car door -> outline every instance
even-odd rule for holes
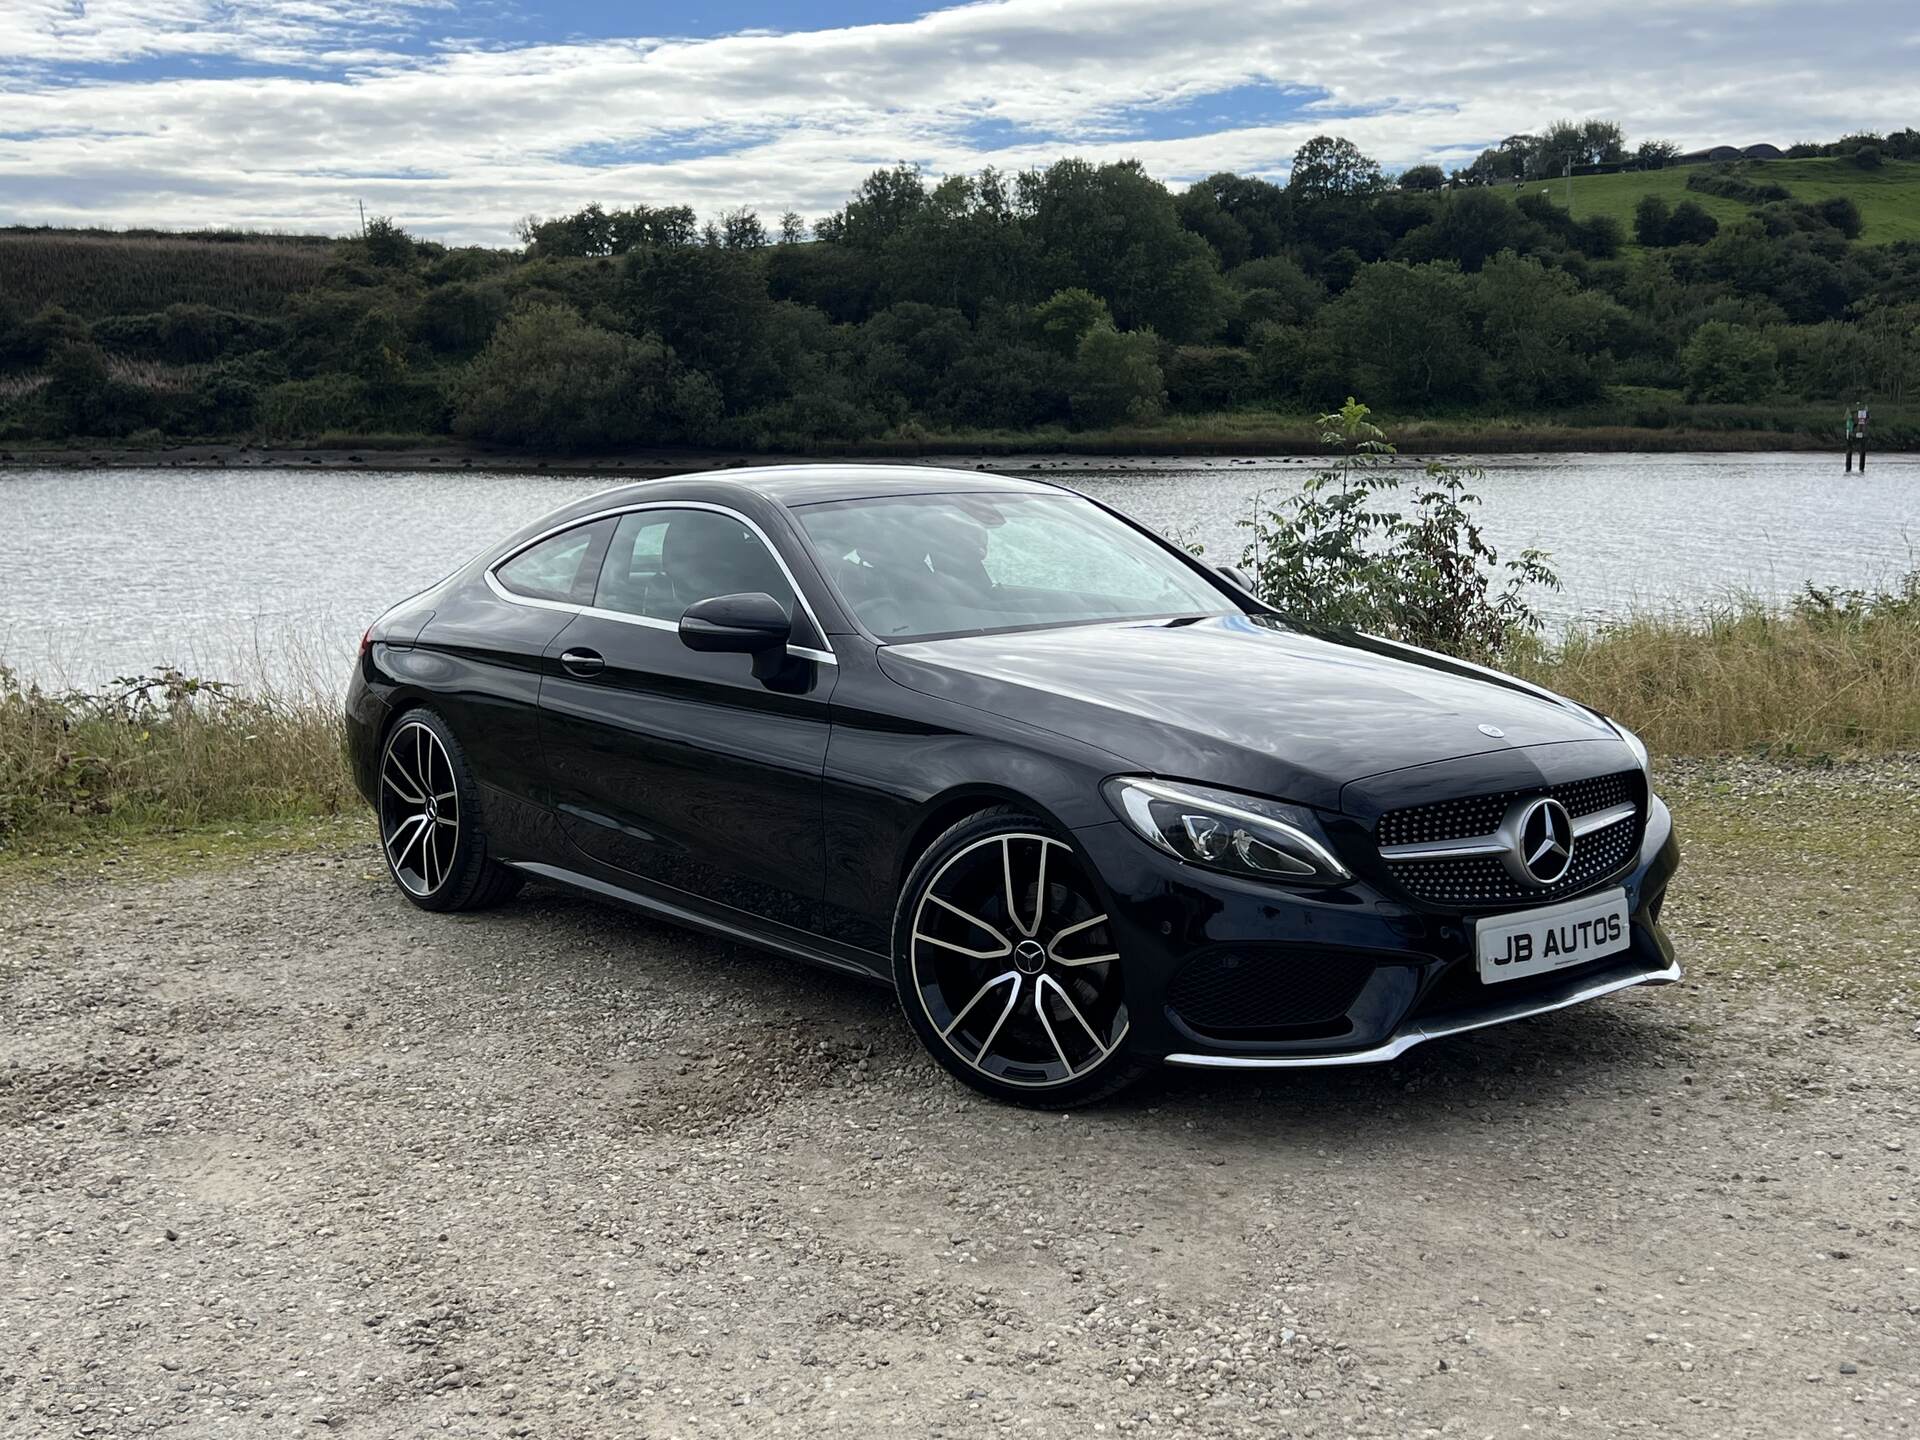
[[[751,520],[718,505],[661,502],[620,516],[608,545],[594,599],[550,645],[540,697],[541,734],[555,808],[571,844],[596,861],[656,886],[804,930],[815,930],[823,879],[821,787],[836,666],[783,561]],[[688,606],[713,595],[771,593],[796,621],[791,664],[773,680],[756,679],[749,655],[696,653],[680,640],[677,622]]]
[[[478,779],[492,794],[489,826],[510,852],[539,849],[550,826],[545,776],[539,751],[537,698],[549,645],[591,597],[614,524],[613,520],[584,521],[534,541],[486,574],[485,583],[460,585],[439,598],[415,642],[388,659],[396,676],[425,690],[462,745]]]

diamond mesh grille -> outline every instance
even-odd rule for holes
[[[1542,904],[1580,892],[1622,869],[1631,858],[1639,829],[1636,772],[1621,772],[1544,787],[1473,796],[1387,813],[1380,821],[1376,832],[1381,846],[1438,842],[1492,834],[1515,799],[1544,794],[1560,800],[1575,818],[1624,803],[1636,804],[1636,816],[1577,839],[1569,872],[1553,886],[1537,887],[1515,880],[1496,856],[1388,861],[1389,873],[1414,897],[1425,902],[1475,908],[1522,904]]]

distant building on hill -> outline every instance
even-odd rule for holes
[[[1713,146],[1682,154],[1670,163],[1681,165],[1734,162],[1742,160],[1771,160],[1787,158],[1781,148],[1770,143],[1763,142],[1741,147],[1723,145]]]

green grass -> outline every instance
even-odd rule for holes
[[[1886,161],[1879,170],[1862,170],[1843,157],[1742,163],[1733,173],[1755,183],[1776,183],[1787,189],[1795,200],[1813,202],[1844,195],[1858,204],[1865,225],[1861,243],[1886,244],[1901,240],[1920,240],[1920,161]],[[1752,206],[1687,189],[1687,177],[1708,167],[1680,166],[1657,171],[1574,177],[1570,182],[1573,213],[1580,218],[1602,213],[1618,220],[1631,242],[1635,206],[1644,194],[1657,194],[1673,205],[1693,199],[1724,225],[1747,216]],[[1567,205],[1570,183],[1563,179],[1497,187],[1510,197],[1545,189],[1557,205]]]

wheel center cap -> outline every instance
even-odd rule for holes
[[[1035,940],[1027,939],[1018,943],[1014,949],[1013,956],[1017,969],[1023,974],[1031,975],[1039,972],[1044,966],[1046,958],[1045,948]]]
[[[424,812],[426,817],[430,820],[437,818],[437,803],[434,799],[430,798],[425,802]]]

